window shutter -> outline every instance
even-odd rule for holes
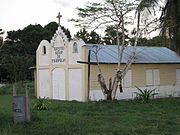
[[[180,85],[180,69],[176,69],[176,85]]]
[[[159,73],[159,69],[154,69],[153,71],[153,75],[154,85],[160,85],[160,80]]]
[[[152,71],[153,70],[149,69],[147,70],[146,71],[146,85],[153,85],[152,76]]]

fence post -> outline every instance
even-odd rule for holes
[[[17,85],[13,84],[13,96],[17,96],[17,91],[16,86]]]
[[[26,83],[25,90],[25,97],[26,105],[25,103],[26,114],[25,112],[26,120],[29,121],[30,121],[30,112],[29,99],[29,89],[27,84]]]

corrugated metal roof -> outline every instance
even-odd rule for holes
[[[136,58],[134,62],[132,63],[180,63],[180,57],[173,51],[165,47],[151,47],[137,46],[136,49]],[[98,53],[98,58],[100,63],[117,63],[118,61],[118,54],[117,49],[118,51],[118,46],[116,45],[104,45],[90,44],[86,44],[89,50],[96,50],[94,46],[98,46],[101,48]],[[122,63],[126,63],[129,58],[131,55],[133,48],[133,46],[127,46],[124,51],[122,61]],[[94,54],[93,51],[91,51],[91,55],[90,60],[92,63],[96,62],[96,59]]]

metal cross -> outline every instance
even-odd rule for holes
[[[59,27],[60,25],[60,20],[62,16],[59,11],[58,13],[58,17],[57,15],[58,21]]]

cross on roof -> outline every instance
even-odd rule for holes
[[[62,16],[59,11],[58,13],[58,17],[57,15],[58,21],[59,27],[60,25],[60,20]]]

